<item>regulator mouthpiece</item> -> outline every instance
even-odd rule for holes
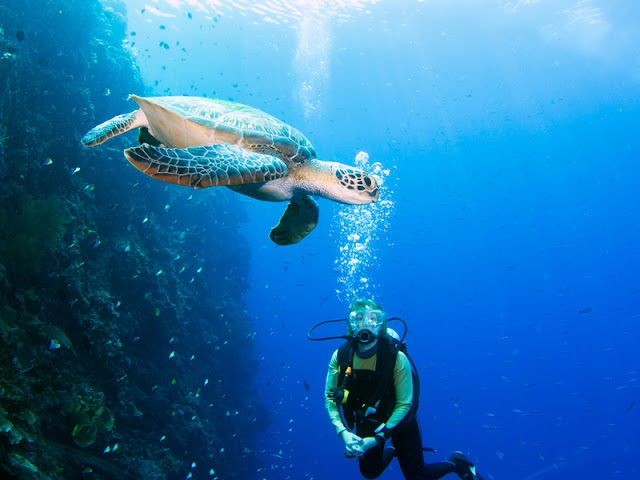
[[[377,339],[377,335],[376,335],[371,331],[367,329],[361,329],[355,336],[360,343],[367,344],[371,343]]]

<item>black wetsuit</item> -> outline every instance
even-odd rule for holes
[[[424,463],[421,432],[415,415],[411,421],[392,434],[391,443],[395,449],[395,456],[393,449],[380,446],[375,447],[366,452],[359,460],[360,471],[364,478],[373,479],[380,476],[396,455],[401,469],[406,480],[436,480],[448,474],[453,473],[455,468],[453,464],[448,462],[429,464]],[[359,432],[357,428],[355,433],[362,438],[376,434],[363,428]]]

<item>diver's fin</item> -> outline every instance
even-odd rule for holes
[[[231,186],[266,182],[280,178],[287,174],[288,170],[286,164],[277,157],[252,152],[236,146],[226,144],[203,147],[193,147],[181,149],[161,148],[148,145],[143,145],[127,149],[124,153],[127,159],[137,168],[153,178],[166,182],[196,188],[203,188],[215,186]]]
[[[81,141],[84,146],[91,147],[98,145],[113,137],[129,131],[136,128],[141,127],[148,126],[147,120],[142,109],[117,116],[95,127],[85,134]]]
[[[275,243],[282,246],[295,244],[299,242],[304,238],[316,227],[319,216],[319,208],[317,203],[310,196],[304,195],[293,199],[289,204],[278,225],[271,230],[270,235],[271,240]]]

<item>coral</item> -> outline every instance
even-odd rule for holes
[[[66,231],[68,220],[59,200],[54,196],[44,199],[36,199],[27,193],[12,205],[0,209],[0,262],[4,263],[8,270],[23,276],[29,276],[40,272],[43,257],[53,247],[60,243]]]
[[[25,373],[33,368],[33,363],[37,356],[36,348],[37,344],[34,338],[27,334],[23,329],[15,328],[12,332],[11,343],[15,344],[15,355],[13,360],[14,364],[20,373]]]
[[[9,456],[9,465],[18,469],[23,472],[27,473],[36,474],[40,472],[37,467],[27,459],[20,455],[16,453],[11,453]]]
[[[88,424],[77,424],[74,428],[72,435],[75,442],[78,446],[83,447],[87,447],[91,445],[95,442],[97,435],[97,427],[93,422]]]
[[[6,411],[0,407],[0,434],[5,435],[8,439],[10,444],[15,445],[19,444],[24,439],[29,443],[33,443],[34,439],[34,435],[26,429],[33,425],[37,419],[33,418],[33,423],[28,424],[27,428],[22,428],[7,418],[7,411]]]
[[[72,434],[74,440],[77,445],[81,447],[87,447],[95,443],[98,434],[108,432],[113,428],[114,421],[110,411],[105,407],[99,407],[96,411],[83,405],[77,405],[74,409],[73,415],[77,423],[74,427]]]

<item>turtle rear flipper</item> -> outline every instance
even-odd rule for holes
[[[282,246],[291,245],[299,242],[303,239],[316,227],[319,216],[319,209],[318,205],[312,197],[305,195],[293,199],[289,204],[278,225],[271,230],[270,235],[270,239],[275,243]]]
[[[166,182],[196,188],[205,188],[213,186],[230,186],[260,183],[278,179],[286,175],[288,171],[286,164],[278,158],[273,156],[255,153],[236,146],[224,144],[204,147],[195,147],[180,149],[161,148],[145,145],[128,149],[124,152],[127,159],[138,169],[153,178]]]
[[[84,146],[91,147],[98,145],[113,137],[139,127],[144,127],[148,126],[146,117],[141,109],[136,111],[117,116],[95,127],[85,134],[81,141]]]

